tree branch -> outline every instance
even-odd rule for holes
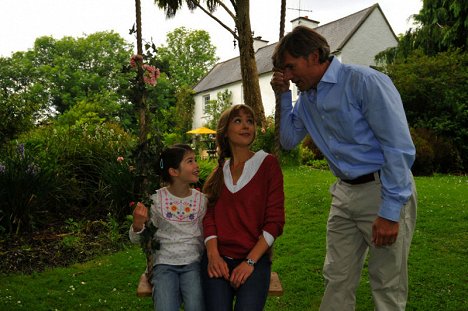
[[[230,28],[226,25],[219,19],[206,9],[197,2],[196,5],[199,8],[209,16],[217,22],[224,28],[233,35],[233,37],[237,40],[239,39],[238,35]],[[234,20],[235,22],[235,18],[229,10],[228,12]]]

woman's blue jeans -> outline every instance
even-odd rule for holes
[[[256,263],[254,271],[244,284],[237,289],[233,288],[228,281],[223,278],[209,278],[207,271],[207,267],[208,261],[205,252],[202,262],[202,271],[203,287],[205,295],[205,305],[207,311],[259,311],[263,310],[268,295],[271,270],[271,262],[268,254],[265,255]],[[230,272],[245,259],[233,259],[222,257],[228,265]]]
[[[201,279],[200,264],[198,261],[187,265],[171,265],[159,264],[153,267],[152,283],[153,285],[153,299],[155,310],[160,311],[179,311],[180,307],[183,301],[185,311],[205,311]]]

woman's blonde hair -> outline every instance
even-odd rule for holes
[[[216,134],[216,141],[218,157],[218,165],[209,176],[204,184],[203,189],[204,194],[208,197],[208,206],[213,206],[216,202],[220,194],[224,182],[223,169],[226,158],[231,158],[231,162],[233,156],[227,135],[228,127],[233,118],[239,116],[240,112],[241,111],[252,116],[254,126],[255,128],[255,114],[251,107],[244,105],[233,105],[224,111],[221,115],[218,122]],[[252,144],[255,139],[256,131],[254,131],[254,137],[252,140]]]

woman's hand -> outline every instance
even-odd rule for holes
[[[144,204],[141,203],[141,202],[137,202],[133,212],[133,223],[132,225],[134,232],[138,232],[142,230],[143,229],[145,224],[148,220],[148,211]]]
[[[221,277],[227,280],[229,280],[229,270],[227,264],[221,256],[217,255],[212,255],[214,256],[208,256],[208,266],[207,268],[208,272],[208,276],[211,278],[221,278]]]
[[[249,265],[244,261],[238,265],[232,272],[230,279],[231,286],[232,286],[237,289],[238,288],[245,283],[250,276],[253,272],[254,271],[254,267],[250,265]]]

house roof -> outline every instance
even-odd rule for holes
[[[380,10],[385,20],[391,30],[391,28],[379,6],[377,3],[372,6],[342,18],[315,28],[313,29],[326,38],[330,46],[331,53],[336,53],[340,51],[373,11],[376,9]],[[236,82],[241,80],[241,74],[240,57],[236,57],[216,64],[206,76],[194,87],[194,91],[198,93],[216,88]],[[258,73],[261,75],[272,71],[272,62],[271,57],[274,51],[277,42],[258,49],[255,55]]]

